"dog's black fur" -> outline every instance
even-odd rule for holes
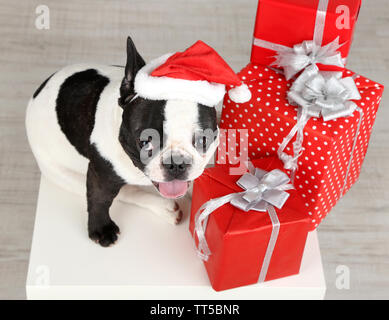
[[[115,172],[111,164],[101,156],[94,145],[90,143],[90,136],[93,130],[96,111],[101,92],[109,83],[109,79],[100,74],[94,68],[73,74],[61,86],[56,102],[56,109],[58,121],[62,130],[69,141],[81,155],[89,159],[87,178],[88,228],[89,237],[103,246],[108,246],[116,242],[119,228],[111,219],[109,215],[109,208],[125,182]],[[123,116],[123,121],[120,131],[119,141],[137,167],[143,169],[143,165],[139,158],[140,144],[135,145],[131,142],[134,134],[139,138],[139,132],[145,128],[156,128],[155,124],[145,123],[136,112],[140,108],[154,108],[163,111],[163,106],[167,101],[152,101],[139,98],[130,104],[129,102],[134,96],[134,79],[136,74],[146,63],[137,51],[133,42],[129,36],[127,43],[127,62],[120,91],[119,105],[124,109]],[[162,114],[154,120],[160,122],[158,126],[162,131]],[[48,78],[38,89],[35,94],[36,97],[50,78]]]
[[[125,183],[114,171],[111,164],[100,156],[94,145],[91,145],[89,154],[91,159],[89,163],[87,175],[87,194],[88,216],[88,232],[91,239],[97,242],[102,246],[106,247],[114,243],[117,239],[117,235],[120,231],[119,228],[110,217],[109,213],[109,209],[114,199],[117,195],[122,187]]]
[[[81,155],[89,159],[87,175],[88,232],[90,238],[105,247],[114,243],[117,239],[119,228],[111,219],[109,215],[109,208],[122,187],[126,183],[115,171],[111,163],[101,156],[95,145],[90,143],[90,139],[95,123],[95,115],[101,94],[111,81],[94,69],[88,69],[83,71],[75,73],[67,78],[60,87],[56,101],[56,107],[57,119],[61,129],[69,141]],[[140,140],[140,133],[145,129],[151,128],[158,131],[161,140],[159,146],[163,149],[163,124],[165,120],[164,108],[167,102],[163,100],[150,100],[135,96],[134,81],[137,72],[146,64],[138,52],[130,36],[127,40],[127,60],[120,88],[119,106],[123,109],[122,121],[118,139],[122,147],[137,168],[143,172],[145,165],[140,158],[140,152],[145,141]],[[202,128],[216,130],[217,128],[215,108],[199,105],[199,123]],[[181,165],[173,166],[175,170],[166,170],[166,180],[177,179],[185,180],[185,168]],[[35,92],[33,98],[37,97],[51,78],[51,75]]]
[[[139,137],[144,129],[152,128],[158,132],[160,137],[160,141],[159,146],[163,146],[163,122],[165,121],[164,112],[164,107],[167,101],[161,100],[148,100],[138,97],[131,103],[124,106],[123,117],[122,115],[123,120],[120,129],[119,140],[123,148],[132,160],[136,167],[143,171],[146,162],[140,160],[140,151],[142,147],[142,142]],[[131,142],[136,140],[136,144]]]
[[[56,101],[56,108],[57,118],[62,131],[70,142],[80,154],[87,158],[91,159],[90,152],[90,145],[89,140],[94,127],[96,108],[102,91],[109,83],[109,79],[101,75],[94,69],[88,69],[88,70],[76,73],[71,76],[61,85]]]
[[[103,246],[108,246],[114,243],[117,239],[117,235],[120,231],[118,226],[112,220],[109,215],[109,208],[122,187],[125,183],[113,170],[111,164],[102,158],[96,150],[96,148],[92,146],[89,157],[90,161],[87,174],[87,190],[88,212],[88,227],[89,237]],[[118,103],[124,109],[123,118],[119,139],[124,149],[130,156],[136,166],[141,166],[142,163],[139,158],[139,152],[132,152],[134,148],[139,148],[140,146],[135,146],[128,140],[126,141],[126,135],[133,131],[129,129],[133,124],[127,116],[130,106],[129,101],[135,96],[134,87],[134,81],[136,74],[145,64],[143,59],[138,52],[132,40],[128,36],[127,43],[127,61],[125,69],[125,73],[120,90],[120,97]],[[138,107],[133,102],[133,107],[136,111]],[[104,81],[95,81],[96,85],[100,84]],[[148,103],[154,105],[154,101],[148,101]],[[144,105],[148,105],[145,100]]]

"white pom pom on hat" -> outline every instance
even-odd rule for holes
[[[228,91],[228,94],[231,100],[237,103],[243,103],[248,102],[251,98],[251,93],[247,85],[242,83],[240,86],[236,87],[233,88]]]
[[[135,78],[135,90],[138,95],[145,98],[155,100],[165,100],[172,99],[193,101],[210,107],[214,107],[223,99],[226,92],[226,86],[234,87],[228,91],[230,98],[237,103],[248,102],[251,98],[251,94],[247,86],[239,78],[236,74],[216,51],[202,41],[197,41],[196,43],[184,51],[173,54],[168,54],[154,60],[144,66],[137,74]]]

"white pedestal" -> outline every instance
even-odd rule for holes
[[[143,209],[116,201],[111,208],[111,215],[121,229],[121,234],[117,243],[110,248],[102,248],[90,240],[87,235],[86,199],[66,192],[42,178],[40,187],[26,289],[28,299],[208,299],[323,299],[326,290],[317,236],[316,232],[310,233],[304,255],[300,274],[282,279],[220,292],[215,292],[210,285],[204,266],[195,253],[191,236],[188,230],[188,216],[179,226],[173,226]]]

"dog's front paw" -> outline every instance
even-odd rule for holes
[[[154,212],[158,214],[163,216],[170,224],[176,225],[180,223],[183,217],[183,213],[178,204],[178,203],[173,200],[165,200],[165,205],[161,207],[157,207],[153,209]]]
[[[174,208],[172,212],[173,218],[175,218],[174,223],[174,224],[178,224],[182,221],[183,215],[183,213],[179,206],[179,205],[176,201],[175,204]]]
[[[104,247],[107,247],[114,244],[117,241],[120,230],[118,226],[111,220],[109,223],[104,225],[92,228],[89,228],[89,238]]]

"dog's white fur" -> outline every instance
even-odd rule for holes
[[[203,170],[212,157],[218,144],[218,138],[213,142],[208,151],[204,154],[200,154],[192,144],[193,135],[195,131],[200,129],[198,125],[198,116],[197,103],[177,100],[170,100],[166,102],[165,111],[165,118],[168,120],[164,122],[164,130],[167,139],[164,147],[161,151],[159,156],[152,159],[146,168],[146,174],[154,181],[163,181],[164,177],[160,167],[161,159],[169,159],[172,154],[178,154],[190,161],[192,166],[188,173],[188,180],[193,180],[202,174]]]
[[[127,185],[123,187],[118,196],[118,200],[142,206],[174,223],[179,212],[174,210],[175,205],[174,200],[166,199],[159,195],[154,189],[150,180],[162,181],[162,174],[160,163],[161,157],[174,150],[178,151],[191,157],[192,161],[192,168],[189,175],[191,180],[199,176],[215,152],[218,140],[211,145],[205,155],[200,155],[192,145],[192,137],[194,130],[198,129],[198,114],[196,102],[171,100],[167,102],[165,109],[166,120],[164,127],[167,142],[163,150],[147,166],[145,171],[148,176],[134,166],[130,158],[124,151],[118,139],[123,110],[118,105],[119,90],[123,75],[123,69],[111,66],[78,64],[66,67],[54,74],[36,98],[30,100],[27,108],[26,119],[27,135],[32,149],[42,174],[58,185],[72,192],[86,196],[86,174],[89,160],[79,154],[66,138],[58,123],[56,112],[56,100],[60,86],[68,77],[77,72],[92,68],[97,70],[100,74],[109,78],[110,82],[102,92],[97,107],[95,118],[95,125],[89,141],[95,144],[99,153],[112,164],[115,172],[124,179]]]

